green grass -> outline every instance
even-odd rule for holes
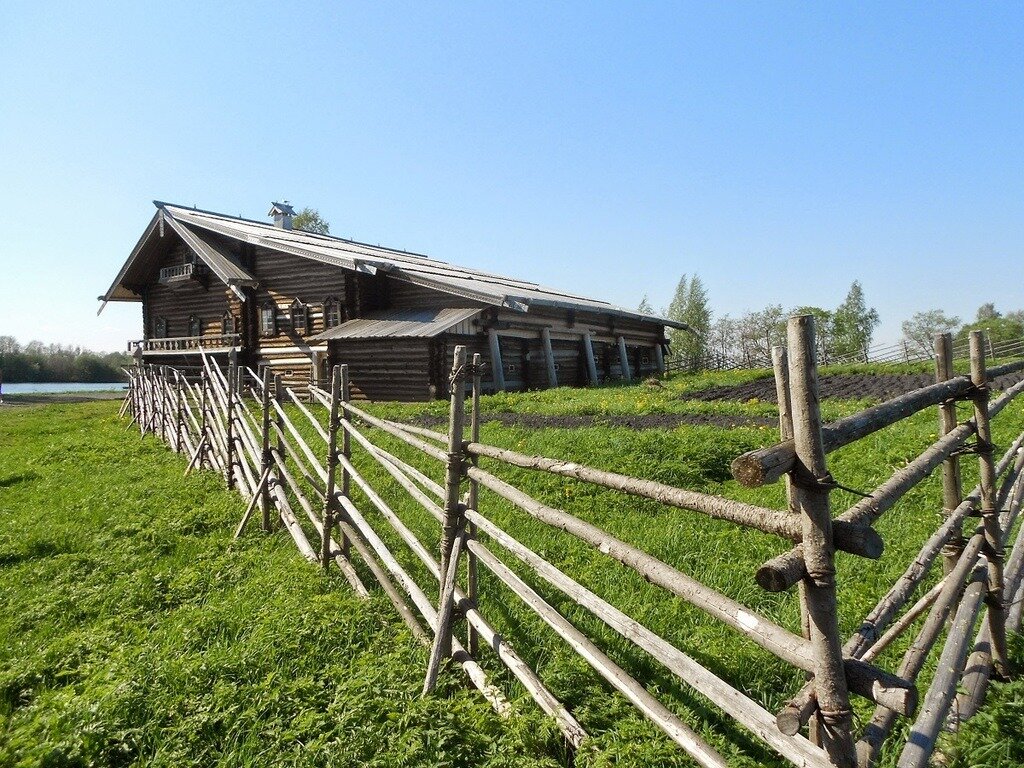
[[[301,561],[285,532],[266,537],[252,530],[232,547],[228,538],[244,504],[208,472],[180,479],[185,460],[115,421],[113,404],[6,409],[0,419],[0,765],[218,764],[223,765],[387,765],[566,764],[568,756],[555,730],[489,652],[481,662],[515,704],[516,716],[501,722],[454,668],[443,673],[441,696],[419,699],[427,653],[406,632],[383,597],[357,601],[337,573],[326,577]],[[794,631],[799,624],[795,594],[765,594],[752,580],[758,565],[787,547],[771,537],[569,480],[482,463],[539,498],[641,547]],[[773,710],[801,685],[803,675],[591,548],[484,494],[481,510],[528,546]],[[600,425],[581,429],[524,429],[487,422],[483,441],[781,508],[783,488],[743,489],[729,479],[728,464],[738,453],[777,441],[775,429],[696,427],[640,431]],[[482,575],[482,610],[594,737],[575,765],[691,765],[678,748],[645,720],[495,579]],[[781,760],[643,654],[494,548],[490,548],[736,765],[782,764]],[[709,413],[775,416],[771,403],[704,403],[686,399],[687,392],[751,379],[750,372],[675,378],[665,385],[551,391],[484,398],[483,411],[549,414]],[[841,625],[848,635],[901,572],[939,520],[939,479],[931,478],[879,523],[888,550],[876,564],[840,554]],[[925,413],[829,456],[834,476],[846,486],[871,489],[935,438],[935,413]],[[945,748],[966,766],[984,752],[987,764],[1016,765],[1018,754],[1004,744],[1010,727],[988,708]],[[367,457],[357,452],[357,464],[430,550],[437,546],[437,524]],[[357,492],[357,505],[431,596],[437,586]],[[369,428],[370,437],[440,480],[440,464]],[[374,413],[404,420],[447,412],[445,404],[372,405]],[[996,420],[996,442],[1003,447],[1024,427],[1024,407],[1014,403]],[[1013,683],[995,690],[992,700],[1018,707],[1022,692]],[[854,411],[864,403],[826,401],[829,420]],[[892,669],[906,646],[898,642],[879,662]],[[855,495],[836,492],[834,509],[855,504]],[[872,711],[858,700],[856,716],[862,723]],[[977,471],[966,461],[968,488]]]

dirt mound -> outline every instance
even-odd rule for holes
[[[867,399],[887,400],[934,383],[934,377],[927,374],[834,374],[822,376],[819,381],[821,399]],[[754,399],[776,403],[775,379],[767,377],[739,385],[727,387],[716,387],[694,393],[688,393],[684,398],[705,401],[729,400],[745,402]],[[1021,380],[1024,374],[1017,373],[998,378],[994,383],[996,389],[1004,389]]]

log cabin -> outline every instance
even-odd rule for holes
[[[485,391],[525,390],[634,380],[663,371],[667,349],[666,327],[686,329],[684,324],[521,280],[450,264],[419,254],[292,229],[292,206],[274,202],[267,223],[156,201],[156,212],[101,301],[141,302],[143,337],[128,346],[140,361],[198,371],[201,352],[223,358],[234,350],[240,362],[256,371],[268,367],[296,389],[325,381],[331,365],[348,363],[354,399],[418,401],[446,397],[454,346],[461,344],[483,357]]]

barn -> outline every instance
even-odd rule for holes
[[[142,303],[142,338],[128,344],[141,361],[198,371],[202,354],[225,356],[234,351],[241,362],[255,370],[269,368],[294,388],[324,381],[331,365],[348,364],[355,399],[420,401],[447,396],[453,348],[460,344],[483,357],[486,391],[526,390],[633,380],[662,371],[667,348],[666,327],[685,328],[684,324],[521,280],[450,264],[420,254],[292,229],[292,206],[274,202],[267,223],[156,201],[156,212],[101,301],[129,301]]]

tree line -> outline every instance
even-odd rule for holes
[[[32,341],[22,346],[13,336],[0,336],[0,372],[5,382],[18,383],[42,383],[49,382],[96,383],[121,381],[125,379],[122,367],[133,365],[134,359],[126,353],[96,353],[77,346],[69,346]]]
[[[877,310],[869,306],[860,281],[853,281],[844,300],[834,309],[812,306],[800,306],[786,310],[778,303],[734,317],[727,314],[714,318],[707,291],[698,275],[683,275],[679,281],[671,302],[660,314],[688,325],[693,332],[670,329],[671,359],[687,370],[771,367],[771,347],[785,343],[786,317],[795,314],[809,314],[815,317],[818,360],[822,365],[869,360],[873,338],[880,319]],[[979,308],[973,321],[965,323],[958,317],[937,309],[919,312],[902,323],[903,343],[908,353],[930,355],[935,334],[950,332],[955,335],[955,344],[965,344],[970,330],[984,329],[994,345],[1024,339],[1024,311],[1001,313],[989,302]],[[646,296],[638,308],[642,313],[655,314]]]

